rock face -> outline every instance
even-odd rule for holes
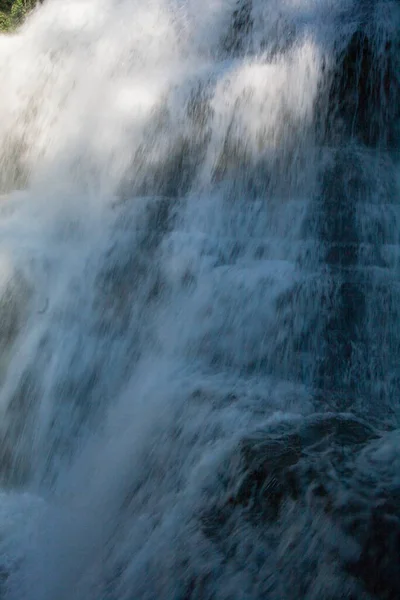
[[[0,320],[1,324],[0,335],[0,353],[6,351],[14,341],[18,334],[25,315],[25,308],[30,293],[29,286],[23,276],[13,266],[11,260],[8,256],[0,257]]]
[[[398,347],[396,320],[398,275],[391,257],[399,238],[391,224],[397,223],[397,193],[396,174],[400,143],[400,113],[399,12],[393,3],[371,2],[358,5],[354,18],[358,23],[348,40],[337,53],[336,63],[328,78],[327,123],[322,128],[323,143],[335,150],[333,160],[321,175],[321,190],[317,229],[325,251],[324,262],[327,266],[334,309],[326,322],[321,343],[326,350],[315,382],[323,395],[332,397],[332,405],[345,410],[363,395],[372,396],[381,384],[391,362],[391,352]]]
[[[334,77],[331,90],[331,100],[332,112],[341,122],[342,127],[349,135],[370,148],[397,149],[399,143],[400,87],[398,57],[400,46],[400,39],[379,39],[379,32],[374,31],[368,20],[365,25],[360,27],[352,36],[346,48],[339,57],[339,64]]]
[[[27,317],[27,309],[32,290],[29,284],[22,274],[13,265],[10,257],[4,256],[0,258],[0,386],[3,385],[15,343],[22,330]],[[18,460],[15,442],[18,436],[10,438],[10,431],[7,426],[14,421],[13,415],[20,413],[24,414],[29,403],[30,393],[29,386],[25,380],[21,385],[21,393],[15,397],[15,402],[10,402],[5,414],[2,414],[2,427],[0,431],[0,482],[9,481],[11,477],[18,479],[21,473],[20,466],[15,464]],[[21,422],[20,415],[15,422]]]
[[[348,565],[349,572],[362,579],[367,590],[376,597],[388,600],[398,597],[400,593],[400,577],[399,573],[400,557],[400,520],[399,515],[400,505],[398,491],[381,500],[380,504],[373,508],[365,519],[363,524],[364,532],[361,536],[361,553],[358,559],[352,564]]]
[[[231,56],[240,55],[250,47],[250,39],[253,26],[253,19],[252,15],[253,1],[251,0],[238,1],[232,16],[232,20],[229,31],[224,42],[224,48]]]
[[[257,591],[254,597],[297,599],[338,598],[394,600],[400,596],[400,482],[398,474],[398,432],[383,431],[372,426],[391,411],[382,391],[388,384],[396,397],[400,391],[394,358],[400,346],[398,331],[399,277],[396,249],[399,243],[397,178],[400,144],[400,13],[393,2],[369,2],[354,9],[358,24],[337,53],[334,68],[327,74],[322,105],[328,105],[326,120],[321,126],[321,142],[332,150],[330,163],[322,170],[320,191],[305,226],[305,237],[317,233],[322,249],[321,265],[328,282],[319,340],[319,356],[310,342],[317,336],[315,329],[298,343],[299,351],[311,351],[319,364],[313,385],[323,407],[330,406],[340,411],[268,428],[242,440],[220,473],[221,491],[212,508],[201,515],[204,535],[211,540],[225,562],[233,561],[238,569],[269,572],[270,587]],[[251,2],[242,2],[235,11],[225,48],[233,55],[250,49],[253,23]],[[259,542],[242,549],[240,531]],[[366,400],[373,398],[374,415],[365,413]],[[388,9],[390,26],[379,19],[379,12]],[[285,572],[284,583],[276,573]]]
[[[226,495],[214,509],[203,516],[203,532],[214,540],[221,552],[241,561],[234,546],[227,544],[228,539],[234,537],[233,531],[248,528],[261,537],[265,545],[275,556],[266,560],[264,568],[271,570],[271,589],[276,587],[274,580],[274,568],[293,566],[288,573],[287,585],[282,592],[285,598],[315,598],[320,593],[329,598],[377,598],[384,600],[397,598],[400,592],[400,498],[396,468],[389,454],[378,462],[376,457],[386,446],[397,443],[390,433],[380,438],[376,430],[365,423],[349,416],[336,414],[312,417],[305,423],[274,427],[243,441],[238,449],[240,466],[226,483]],[[320,570],[333,579],[333,585],[318,583]],[[255,559],[250,554],[248,560],[250,567]],[[315,547],[319,548],[317,559]]]

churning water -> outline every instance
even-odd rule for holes
[[[0,597],[9,600],[275,600],[395,599],[400,593],[400,2],[379,0],[47,0],[16,35],[0,37]]]

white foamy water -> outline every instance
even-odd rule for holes
[[[362,540],[351,542],[311,498],[318,472],[338,506],[370,476],[387,490],[397,485],[393,454],[397,455],[398,423],[400,312],[398,116],[395,107],[400,96],[398,51],[399,5],[388,1],[365,5],[349,0],[202,0],[46,0],[15,35],[0,36],[0,352],[0,596],[8,600],[187,600],[371,598],[369,584],[342,565],[362,559]],[[349,465],[347,472],[330,454],[337,437]],[[385,570],[382,576],[394,594],[395,584]],[[368,46],[354,38],[360,30],[368,39]],[[299,483],[289,483],[288,465]],[[277,445],[264,450],[265,438]],[[366,69],[372,84],[364,87]]]

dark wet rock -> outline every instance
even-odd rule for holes
[[[1,323],[0,332],[0,353],[10,349],[10,345],[14,342],[25,320],[27,304],[31,295],[32,291],[28,283],[21,273],[14,271],[9,280],[0,290],[0,319]]]
[[[357,600],[387,600],[399,597],[400,563],[400,489],[396,480],[396,470],[389,455],[381,460],[380,469],[373,468],[377,461],[373,458],[367,461],[362,457],[372,451],[376,453],[389,442],[377,430],[355,417],[339,414],[311,417],[302,422],[277,425],[243,440],[239,449],[239,462],[232,462],[230,478],[225,476],[226,492],[215,506],[201,516],[203,533],[227,559],[239,569],[243,561],[246,569],[263,569],[271,574],[268,578],[271,598],[284,597],[290,599],[323,597],[338,600],[345,597]],[[242,555],[242,538],[235,532],[246,532],[256,539],[257,552],[253,557],[251,543],[247,554]],[[285,582],[280,579],[280,572],[285,573]],[[266,553],[260,562],[263,547]]]
[[[333,165],[326,170],[323,177],[321,189],[320,235],[326,249],[325,256],[335,309],[327,317],[322,335],[324,342],[325,354],[320,364],[316,380],[317,387],[324,389],[345,389],[351,402],[357,382],[358,373],[354,371],[354,348],[363,344],[360,333],[365,315],[365,299],[364,290],[359,281],[360,277],[357,269],[352,269],[358,264],[359,246],[359,235],[356,217],[357,204],[367,196],[368,182],[362,167],[362,163],[357,155],[349,151],[338,151],[335,157]],[[339,407],[343,410],[347,409],[347,405]]]
[[[4,429],[0,431],[0,480],[3,485],[19,486],[25,484],[31,473],[32,446],[35,411],[39,394],[37,379],[32,370],[27,370],[20,378],[8,404],[3,425]]]
[[[337,447],[355,446],[365,444],[376,436],[375,430],[364,423],[351,417],[333,416],[308,419],[297,427],[290,426],[266,435],[261,434],[243,441],[240,449],[244,467],[244,475],[232,502],[242,505],[257,502],[264,507],[267,518],[277,518],[282,501],[289,496],[296,500],[301,494],[303,475],[309,483],[314,479],[313,469],[304,469],[301,461],[305,462],[310,453],[325,453],[334,452]],[[317,495],[327,495],[323,484],[318,484],[316,488]]]
[[[339,151],[335,156],[333,166],[326,169],[323,178],[320,199],[324,210],[320,226],[320,235],[324,242],[337,243],[356,243],[359,238],[355,218],[356,201],[366,198],[368,186],[359,157],[354,152]],[[353,265],[357,257],[353,256]]]
[[[169,106],[164,102],[152,113],[152,117],[145,128],[142,142],[137,149],[131,163],[118,187],[118,196],[128,202],[133,198],[137,196],[179,198],[189,192],[195,180],[199,168],[203,163],[211,133],[210,124],[212,111],[210,101],[212,86],[210,81],[194,81],[181,114],[181,121],[179,125],[176,120],[176,116],[172,117]],[[182,126],[189,121],[190,128]],[[161,148],[159,140],[164,140]]]
[[[321,323],[320,354],[315,380],[315,387],[326,397],[336,395],[336,401],[330,406],[340,410],[355,409],[356,398],[370,398],[377,393],[381,382],[388,381],[388,372],[394,372],[391,356],[398,352],[399,340],[396,332],[398,284],[394,246],[398,243],[397,223],[398,219],[395,199],[398,193],[394,180],[395,167],[393,159],[347,145],[334,153],[331,165],[325,168],[321,181],[321,190],[317,200],[318,206],[308,227],[314,226],[321,240],[321,258],[325,265],[325,276],[332,310],[324,312],[325,318]],[[391,411],[390,404],[376,395],[376,401],[371,406],[370,416],[375,418],[379,412],[383,416]],[[383,187],[380,183],[384,172],[387,183]]]
[[[383,600],[389,600],[400,597],[400,498],[396,499],[394,504],[389,497],[371,510],[368,516],[363,522],[360,534],[362,550],[358,560],[347,566],[349,571],[364,582],[365,586],[374,596]]]
[[[330,93],[331,114],[342,122],[342,128],[348,132],[350,136],[359,140],[369,147],[397,148],[398,143],[398,121],[400,117],[399,101],[400,95],[400,82],[396,54],[399,50],[399,41],[388,39],[382,42],[382,35],[374,30],[372,14],[365,14],[363,23],[353,35],[344,51],[340,54]]]
[[[25,480],[29,467],[19,451],[17,441],[22,434],[30,425],[31,410],[35,395],[33,373],[26,373],[21,376],[8,404],[0,431],[0,482],[5,483],[20,483]],[[19,271],[15,270],[10,272],[9,280],[4,282],[0,289],[0,385],[5,380],[10,359],[17,340],[22,333],[27,318],[29,301],[32,295],[32,289],[27,280]]]
[[[298,501],[311,484],[316,497],[328,497],[326,483],[319,481],[319,469],[323,470],[324,460],[341,462],[342,449],[349,447],[353,449],[362,447],[379,435],[374,428],[350,415],[316,415],[297,424],[285,424],[271,428],[267,433],[261,431],[242,441],[239,448],[239,466],[235,474],[231,492],[225,507],[220,506],[211,519],[207,516],[207,529],[215,518],[220,523],[228,519],[230,511],[237,507],[248,508],[248,514],[264,521],[276,521],[283,503],[289,498]],[[313,459],[317,456],[321,457],[321,465]]]
[[[223,44],[224,47],[227,52],[232,55],[239,55],[249,49],[251,41],[250,38],[253,26],[252,10],[253,6],[252,0],[238,0],[236,8],[233,13],[232,20],[229,31]]]
[[[166,197],[150,198],[134,199],[131,205],[128,204],[116,224],[117,235],[116,240],[108,251],[105,259],[104,266],[97,278],[98,295],[96,299],[96,307],[101,317],[99,325],[106,335],[112,328],[117,331],[125,331],[131,314],[132,302],[132,293],[141,294],[145,306],[149,303],[158,299],[164,289],[165,285],[162,274],[155,260],[155,256],[165,235],[171,230],[174,216],[173,211],[175,204],[173,199]]]

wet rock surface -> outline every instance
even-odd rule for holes
[[[202,516],[204,534],[228,557],[249,562],[250,569],[255,559],[251,552],[247,558],[238,556],[239,547],[228,543],[236,532],[248,527],[259,539],[260,560],[263,546],[266,554],[262,567],[270,571],[272,598],[280,586],[285,598],[315,598],[319,592],[332,599],[346,598],[394,600],[400,592],[400,499],[398,474],[389,454],[381,461],[379,470],[370,454],[379,453],[381,448],[398,442],[398,434],[380,433],[368,424],[348,415],[336,414],[310,418],[307,423],[291,424],[260,433],[240,443],[238,461],[230,478],[225,480],[226,491],[216,508]],[[287,567],[293,565],[287,573],[288,579],[282,584],[276,569]],[[320,577],[327,579],[322,586]]]

